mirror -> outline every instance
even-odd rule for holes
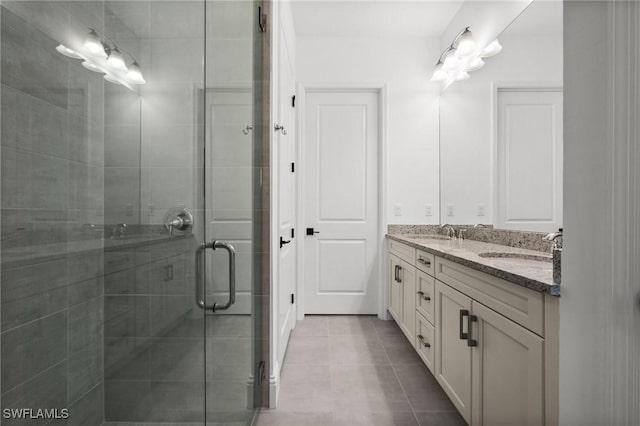
[[[562,226],[562,77],[563,67],[562,2],[538,1],[533,2],[498,38],[503,48],[497,55],[485,59],[485,67],[472,73],[469,79],[452,83],[440,96],[440,222],[452,224],[490,224],[497,228],[545,232],[555,231]]]

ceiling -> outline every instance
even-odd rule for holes
[[[291,5],[296,34],[297,36],[352,37],[439,37],[464,2],[460,0],[430,1],[426,0],[355,0],[332,1],[314,0],[292,0]]]
[[[563,5],[562,1],[542,1],[538,0],[531,3],[513,22],[504,32],[503,35],[512,36],[535,36],[540,35],[555,36],[562,35],[563,29]]]

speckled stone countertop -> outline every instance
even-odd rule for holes
[[[536,291],[552,293],[553,283],[553,267],[551,255],[548,253],[471,240],[443,239],[441,235],[431,239],[427,234],[413,235],[409,234],[387,234],[387,238],[392,239],[443,258]],[[484,257],[479,255],[487,253],[497,257]]]

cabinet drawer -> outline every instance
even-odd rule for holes
[[[436,257],[436,279],[450,286],[539,335],[544,337],[543,321],[544,317],[544,302],[543,293],[537,292],[484,273],[441,258]]]
[[[434,303],[435,299],[434,295],[435,289],[435,278],[434,278],[419,270],[417,271],[416,294],[416,308],[418,312],[424,316],[424,318],[432,324],[434,323]]]
[[[413,265],[415,261],[415,249],[407,245],[394,240],[389,239],[389,252],[395,255],[401,259]]]
[[[416,316],[416,332],[415,347],[419,355],[432,373],[434,373],[434,356],[435,330],[432,324],[428,321],[419,313]]]
[[[433,254],[420,250],[416,250],[416,254],[415,263],[416,267],[422,271],[434,277],[435,267],[435,257]]]

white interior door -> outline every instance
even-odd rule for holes
[[[316,234],[304,236],[305,312],[311,314],[376,314],[378,306],[377,241],[376,235],[378,220],[378,146],[379,96],[377,91],[343,91],[311,92],[307,94],[305,114],[305,219],[304,228],[313,228]]]
[[[230,308],[217,314],[251,314],[252,299],[252,134],[246,130],[246,126],[252,124],[252,93],[250,88],[221,88],[207,90],[207,147],[206,176],[207,180],[206,207],[207,239],[212,240],[222,240],[233,245],[236,251],[236,303]],[[224,304],[229,298],[228,254],[223,250],[206,250],[207,264],[211,266],[212,273],[206,275],[208,300]]]
[[[281,242],[278,257],[278,291],[277,295],[278,305],[278,358],[281,363],[284,358],[290,333],[295,325],[296,316],[295,305],[296,245],[299,235],[295,227],[296,189],[295,171],[292,167],[296,157],[295,112],[292,103],[292,97],[295,92],[295,87],[293,67],[285,37],[281,35],[282,42],[278,51],[278,77],[279,81],[278,106],[278,123],[286,130],[277,132],[274,140],[278,147],[278,229]]]
[[[550,232],[562,227],[562,165],[563,161],[562,134],[562,90],[543,90],[510,89],[498,91],[497,138],[497,228]]]

